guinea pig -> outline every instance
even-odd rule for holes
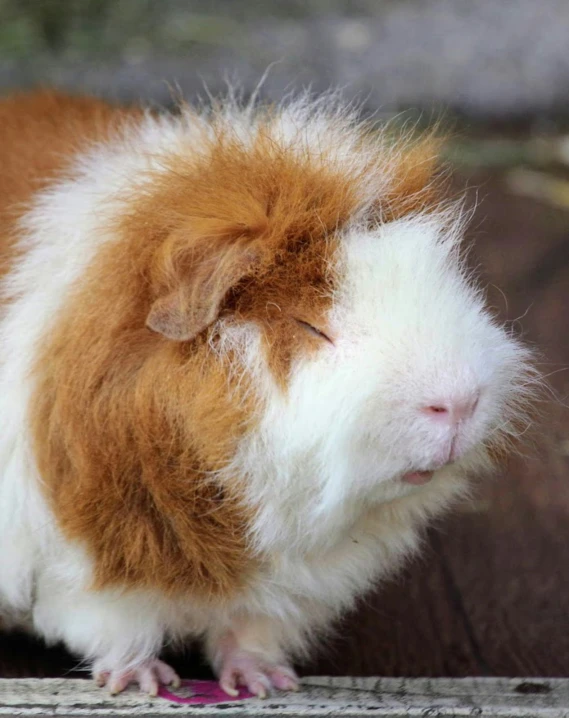
[[[258,696],[299,687],[291,662],[303,656],[337,617],[416,549],[426,522],[466,494],[472,474],[488,471],[526,422],[536,376],[532,352],[494,318],[464,259],[464,204],[448,198],[441,179],[438,138],[370,126],[332,94],[316,99],[305,94],[272,107],[228,98],[197,109],[184,105],[172,115],[44,91],[7,97],[0,104],[1,347],[0,360],[0,613],[12,624],[26,626],[50,642],[60,641],[87,663],[97,682],[115,694],[134,682],[150,695],[180,679],[159,657],[163,645],[200,640],[224,691],[233,697],[241,685]]]

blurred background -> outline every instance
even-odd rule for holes
[[[478,490],[477,497],[429,532],[422,557],[410,563],[405,571],[361,602],[312,660],[299,667],[304,674],[441,676],[496,675],[525,676],[569,676],[569,371],[569,1],[561,0],[263,0],[0,0],[0,92],[5,93],[42,84],[123,101],[171,105],[174,91],[189,98],[223,91],[227,79],[239,81],[248,93],[273,62],[260,96],[276,100],[289,91],[309,85],[316,91],[340,85],[347,99],[358,98],[367,113],[425,124],[442,115],[451,131],[446,151],[457,189],[467,189],[475,212],[470,231],[476,261],[494,312],[539,350],[553,392],[544,409],[537,444]],[[74,675],[76,660],[60,648],[48,649],[26,637],[17,635],[0,639],[0,676]],[[184,677],[208,675],[197,654],[189,651],[172,659]]]
[[[567,116],[567,95],[569,88],[569,4],[564,0],[518,0],[509,3],[496,0],[255,0],[0,0],[0,85],[6,89],[44,82],[123,99],[150,99],[164,104],[171,97],[167,82],[177,84],[186,95],[193,95],[206,82],[213,91],[220,89],[224,76],[234,75],[251,88],[271,62],[276,62],[264,87],[267,95],[278,98],[289,87],[310,84],[318,90],[334,85],[345,87],[347,96],[360,95],[373,110],[430,109],[435,105],[476,120],[537,120]]]

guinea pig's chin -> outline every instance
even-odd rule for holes
[[[401,495],[405,495],[423,490],[428,487],[435,487],[441,482],[446,484],[454,479],[462,481],[469,472],[458,462],[449,462],[449,463],[436,469],[431,470],[407,472],[394,477],[393,483],[397,486],[397,493]]]
[[[434,465],[428,468],[420,467],[411,470],[401,471],[392,476],[390,480],[380,482],[377,487],[374,498],[379,503],[387,501],[423,490],[428,487],[435,487],[441,482],[446,485],[454,479],[462,483],[467,478],[475,475],[488,473],[492,467],[486,450],[483,446],[478,445],[465,453],[455,460],[438,466]]]
[[[368,500],[375,504],[382,504],[389,503],[395,500],[403,498],[412,494],[418,494],[423,491],[427,490],[431,491],[438,485],[441,480],[446,483],[452,475],[449,469],[449,467],[433,472],[428,481],[414,483],[403,480],[406,474],[399,473],[387,480],[379,481],[375,488],[371,491]]]

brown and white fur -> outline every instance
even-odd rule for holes
[[[98,681],[117,693],[133,680],[155,695],[159,682],[176,682],[175,673],[156,658],[165,643],[200,638],[228,694],[240,683],[259,695],[298,684],[289,662],[359,596],[417,547],[420,528],[466,490],[468,473],[487,469],[523,423],[528,387],[534,380],[528,352],[490,316],[461,256],[461,206],[443,201],[437,182],[437,146],[432,135],[416,141],[362,124],[331,95],[315,101],[305,96],[276,107],[258,108],[228,99],[205,111],[183,106],[176,116],[112,107],[100,101],[45,92],[9,98],[0,103],[0,194],[2,305],[0,331],[0,610],[5,622],[30,626],[49,641],[61,641],[91,664]]]

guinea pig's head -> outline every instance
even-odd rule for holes
[[[367,133],[344,118],[303,113],[258,122],[243,140],[245,121],[224,142],[216,132],[203,165],[191,165],[186,200],[192,206],[172,241],[181,247],[191,234],[191,259],[184,266],[180,288],[155,302],[147,325],[171,339],[192,342],[201,332],[208,336],[207,351],[216,352],[233,376],[243,377],[255,395],[255,420],[231,461],[233,469],[260,476],[257,486],[305,489],[340,500],[349,496],[382,503],[403,496],[454,472],[484,469],[523,427],[533,373],[530,353],[486,308],[484,298],[465,263],[461,204],[444,203],[436,187],[436,154],[432,137],[413,144]]]

